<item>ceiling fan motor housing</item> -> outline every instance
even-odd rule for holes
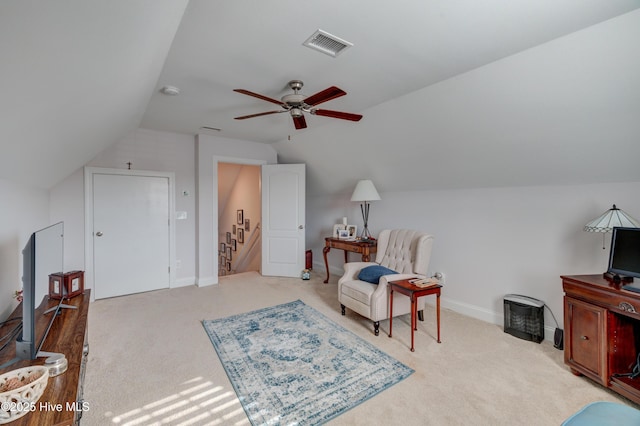
[[[288,105],[293,106],[301,106],[305,97],[304,95],[295,93],[297,94],[290,94],[286,95],[281,98],[282,102]]]

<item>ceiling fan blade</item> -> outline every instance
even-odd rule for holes
[[[346,95],[347,93],[335,86],[332,86],[324,90],[308,97],[303,101],[310,106],[314,106],[319,104],[336,98],[342,96]]]
[[[286,112],[286,110],[281,110],[277,111],[273,111],[258,113],[244,116],[236,117],[235,118],[235,119],[240,120],[261,116]]]
[[[281,101],[271,98],[243,89],[234,89],[234,91],[239,93],[258,98],[262,100],[276,104],[281,106],[286,107],[286,104],[285,104]]]
[[[329,110],[315,109],[310,112],[315,115],[324,116],[328,117],[341,119],[353,121],[359,121],[363,117],[362,115],[344,112]]]
[[[306,128],[307,127],[305,117],[304,119],[304,115],[300,115],[300,116],[295,117],[291,117],[293,118],[294,125],[297,130]]]

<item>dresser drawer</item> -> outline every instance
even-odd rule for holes
[[[590,286],[583,283],[575,282],[564,280],[563,285],[566,295],[576,299],[588,301],[591,304],[595,304],[617,313],[629,316],[636,319],[640,319],[640,293],[637,293],[617,288],[611,283],[611,289],[602,286],[598,287]]]

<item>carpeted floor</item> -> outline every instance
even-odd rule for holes
[[[394,321],[393,339],[388,337],[388,321],[382,321],[380,336],[373,336],[371,322],[352,312],[342,317],[337,297],[337,278],[332,276],[330,284],[322,284],[322,274],[314,270],[311,281],[268,277],[250,273],[222,277],[219,285],[200,288],[191,286],[96,301],[91,305],[89,313],[89,335],[90,351],[83,395],[91,408],[83,417],[82,426],[128,425],[250,425],[249,421],[217,356],[213,353],[209,338],[203,331],[201,321],[225,317],[299,299],[404,364],[416,371],[409,377],[329,422],[330,425],[529,425],[557,425],[588,403],[599,400],[632,403],[584,378],[573,376],[563,362],[563,354],[546,341],[541,344],[524,341],[503,332],[502,327],[469,318],[446,309],[442,310],[442,344],[435,342],[435,311],[427,307],[424,323],[419,323],[416,335],[416,352],[410,352],[409,318],[401,317]]]

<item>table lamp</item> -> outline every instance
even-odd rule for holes
[[[605,236],[604,234],[612,231],[614,227],[625,227],[640,228],[640,223],[621,209],[617,208],[613,203],[613,207],[597,218],[591,221],[584,226],[584,231],[591,232],[598,232],[603,233],[603,249],[605,249]]]
[[[372,181],[370,180],[360,180],[357,184],[352,195],[351,201],[357,201],[361,202],[361,209],[364,225],[361,235],[361,239],[369,239],[371,235],[368,229],[368,220],[370,204],[369,202],[379,200],[381,199]]]

